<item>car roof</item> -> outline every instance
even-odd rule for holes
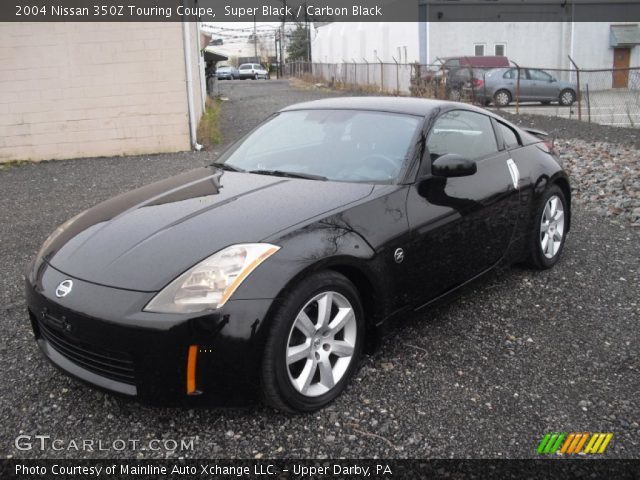
[[[503,56],[458,56],[456,57],[446,57],[442,58],[445,62],[451,60],[459,60],[461,65],[476,67],[483,67],[487,68],[498,67],[508,67],[510,63],[507,57]]]
[[[291,105],[280,110],[282,112],[286,111],[324,109],[333,110],[365,110],[425,116],[430,115],[436,109],[449,109],[454,108],[463,109],[480,112],[485,114],[492,115],[492,113],[482,109],[466,104],[442,100],[399,97],[368,96],[370,97],[343,97],[322,99]]]

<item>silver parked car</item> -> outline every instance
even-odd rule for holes
[[[519,98],[521,102],[539,102],[546,104],[557,101],[560,105],[567,106],[573,105],[577,97],[577,87],[575,83],[560,81],[543,69],[520,69],[520,77]],[[485,72],[479,71],[474,73],[473,81],[465,84],[465,91],[473,88],[474,98],[480,102],[486,104],[493,103],[497,106],[505,106],[515,100],[517,93],[517,68],[497,68]]]
[[[239,70],[232,66],[226,65],[218,67],[216,71],[216,75],[218,80],[227,79],[231,80],[239,78]]]
[[[239,75],[240,79],[246,79],[250,78],[256,80],[260,78],[269,79],[269,74],[266,68],[259,64],[250,63],[246,63],[239,66]]]

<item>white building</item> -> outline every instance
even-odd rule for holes
[[[505,55],[522,66],[549,68],[571,68],[570,55],[580,68],[604,69],[640,66],[640,27],[636,24],[621,23],[547,22],[437,22],[383,23],[363,22],[359,23],[332,23],[316,28],[312,40],[312,56],[314,62],[325,63],[358,62],[378,62],[393,63],[394,59],[401,63],[419,62],[423,64],[431,64],[441,57],[468,55]]]
[[[373,63],[381,61],[387,63],[394,63],[394,59],[400,63],[411,63],[420,61],[420,44],[419,37],[420,25],[425,25],[414,22],[398,22],[394,23],[384,22],[361,22],[357,23],[345,22],[333,22],[314,29],[312,36],[312,60],[317,63],[366,62]]]
[[[196,127],[203,110],[205,98],[204,67],[200,51],[198,25],[194,23],[109,22],[45,23],[0,23],[0,162],[19,160],[42,160],[100,156],[143,154],[189,150],[195,142]]]

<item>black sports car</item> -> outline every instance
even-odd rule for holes
[[[357,366],[364,348],[386,322],[429,304],[497,266],[523,261],[536,268],[549,268],[558,261],[570,224],[570,188],[567,176],[541,132],[526,131],[485,110],[457,103],[407,98],[332,98],[291,106],[275,114],[224,153],[215,164],[137,189],[90,208],[59,227],[46,241],[28,269],[26,284],[29,314],[39,346],[49,360],[68,373],[98,387],[158,403],[238,404],[262,396],[269,404],[287,411],[311,411],[326,405],[342,391]]]

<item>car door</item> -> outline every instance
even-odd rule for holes
[[[519,84],[520,100],[523,101],[530,101],[538,99],[538,94],[536,90],[536,82],[532,80],[529,73],[529,69],[520,69],[520,86]],[[513,81],[517,81],[517,69],[516,72],[516,80]]]
[[[509,169],[509,153],[499,145],[491,118],[484,114],[468,110],[451,110],[439,115],[429,133],[421,171],[430,172],[430,164],[440,156],[449,153],[457,154],[476,162],[477,173],[463,177],[438,177],[429,173],[409,191],[407,199],[407,215],[411,230],[410,250],[406,259],[413,258],[410,275],[414,280],[414,295],[423,301],[427,301],[472,278],[496,264],[505,254],[515,230],[519,193]]]
[[[528,69],[530,79],[531,77],[533,92],[534,90],[535,99],[543,101],[548,101],[556,99],[559,95],[557,84],[558,83],[553,81],[553,77],[547,72],[537,69]]]

